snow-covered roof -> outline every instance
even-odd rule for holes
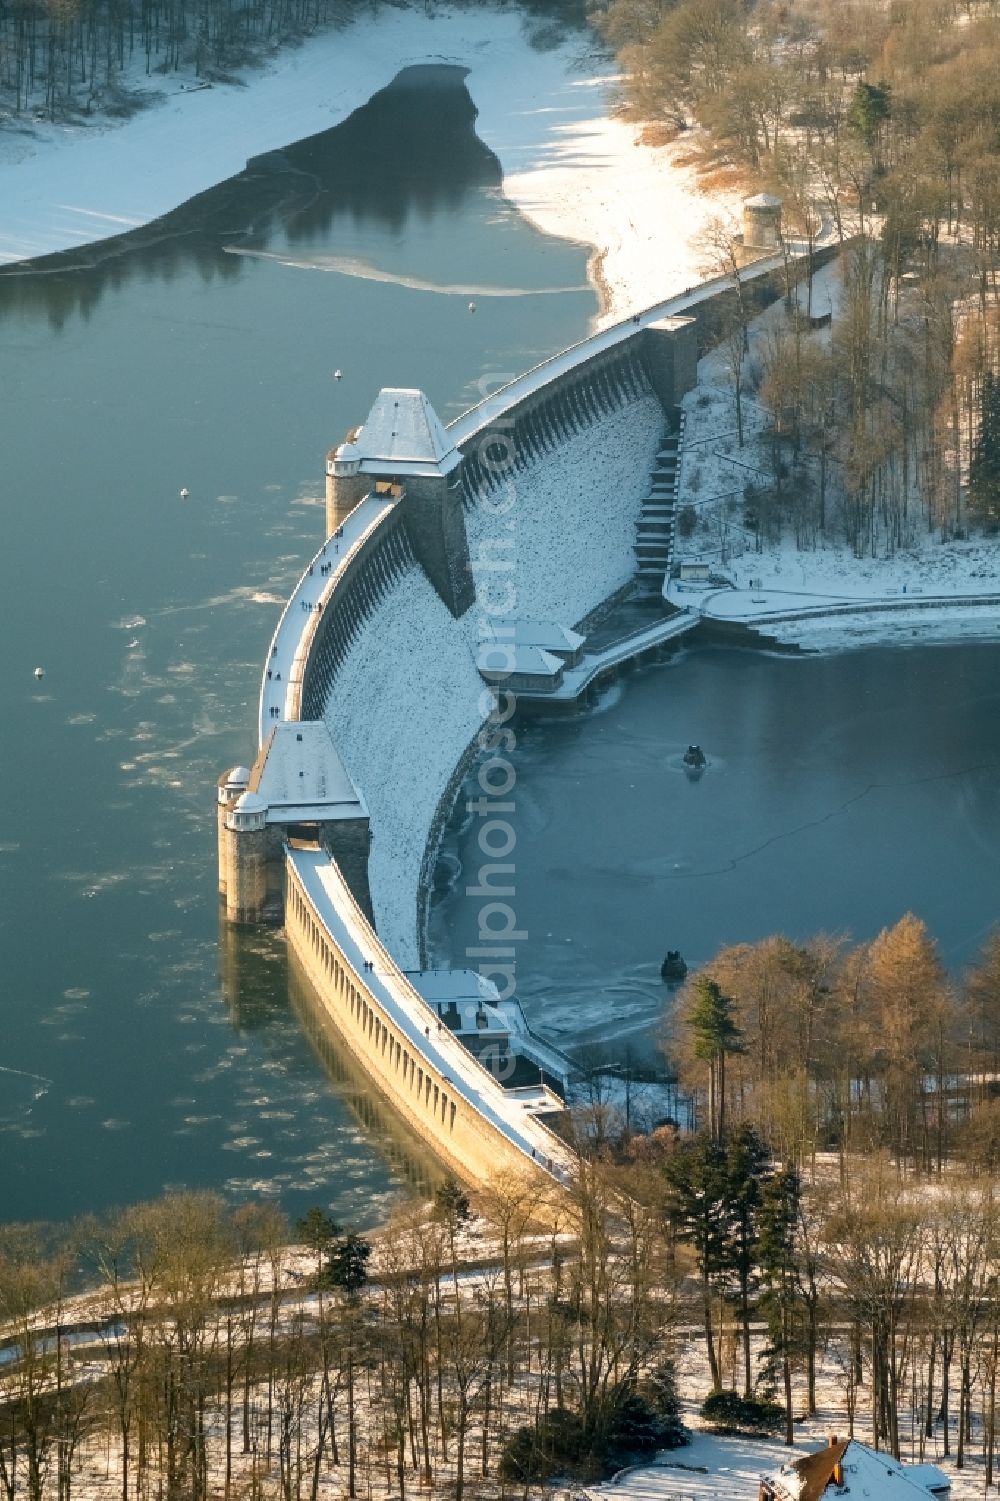
[[[828,1495],[843,1494],[837,1477],[842,1473],[844,1486],[872,1501],[886,1501],[890,1497],[911,1501],[932,1496],[946,1499],[950,1494],[950,1480],[944,1472],[932,1465],[905,1466],[886,1453],[874,1450],[855,1439],[831,1440],[828,1446],[763,1477],[762,1492],[778,1501],[820,1501]]]
[[[267,738],[255,764],[251,784],[253,791],[243,797],[258,793],[263,806],[267,808],[269,823],[318,822],[367,817],[367,807],[345,768],[324,721],[278,721]]]
[[[451,1001],[470,1000],[494,1002],[498,1000],[498,990],[493,982],[474,969],[444,969],[437,968],[425,970],[405,970],[406,977],[423,998],[433,1004]]]
[[[564,665],[562,659],[536,646],[520,642],[506,642],[498,640],[494,643],[486,641],[480,643],[477,655],[477,664],[483,677],[489,679],[514,674],[543,677],[548,678],[559,675]]]
[[[245,786],[249,783],[250,777],[250,769],[243,766],[238,766],[231,769],[226,776],[226,784],[230,786]]]
[[[512,642],[519,646],[533,646],[552,653],[575,652],[584,645],[586,637],[559,623],[516,619],[499,619],[491,626],[498,642]]]
[[[744,200],[744,207],[755,208],[780,208],[782,205],[782,200],[778,197],[762,192]]]
[[[425,394],[418,389],[398,388],[383,388],[379,393],[352,446],[360,458],[362,473],[391,472],[396,475],[445,473],[460,462],[461,458]]]
[[[239,796],[234,806],[236,812],[251,814],[266,812],[267,805],[264,799],[253,791],[246,791]]]

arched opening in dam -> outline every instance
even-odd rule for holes
[[[560,1047],[656,1064],[658,1024],[672,1001],[659,969],[667,949],[679,949],[693,969],[726,944],[752,941],[778,931],[799,940],[823,931],[864,940],[911,910],[925,920],[953,973],[970,963],[1000,914],[1000,790],[998,645],[983,641],[879,646],[811,655],[718,644],[693,636],[665,662],[635,671],[604,690],[595,704],[575,715],[520,721],[510,821],[516,834],[512,905],[526,934],[517,952],[518,993],[531,1024]],[[480,900],[466,894],[483,862],[476,821],[464,809],[479,791],[473,776],[460,793],[439,857],[429,926],[433,960],[458,964],[480,945]],[[686,776],[682,752],[692,740],[704,746],[709,765],[701,777]]]

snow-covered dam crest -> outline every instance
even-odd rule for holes
[[[286,606],[271,643],[261,687],[258,750],[252,766],[226,771],[218,788],[219,883],[227,917],[234,922],[283,921],[290,945],[311,981],[316,1003],[396,1110],[454,1171],[474,1182],[511,1170],[565,1182],[575,1160],[557,1133],[561,1057],[527,1031],[499,959],[509,907],[494,900],[478,971],[427,971],[421,967],[423,898],[436,842],[471,754],[480,752],[484,857],[497,875],[510,853],[501,814],[513,777],[506,726],[518,706],[572,701],[602,666],[578,629],[598,606],[635,581],[660,592],[672,545],[678,402],[696,381],[698,351],[734,289],[720,280],[595,335],[525,374],[444,428],[420,391],[384,388],[366,418],[328,455],[325,539]],[[763,263],[753,273],[761,297],[781,291],[781,264]],[[617,643],[615,663],[656,646],[648,630],[633,647]],[[664,639],[689,623],[665,617]]]

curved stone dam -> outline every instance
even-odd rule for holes
[[[499,390],[444,428],[422,391],[385,388],[366,417],[327,458],[326,537],[285,607],[271,642],[260,690],[258,750],[252,766],[227,770],[218,787],[219,887],[231,922],[280,921],[314,988],[316,1000],[375,1085],[449,1168],[473,1183],[512,1169],[561,1183],[573,1172],[574,1156],[557,1131],[569,1060],[528,1031],[510,981],[518,932],[504,811],[506,726],[517,708],[573,702],[598,678],[698,623],[680,611],[601,652],[588,652],[581,627],[599,606],[636,581],[658,596],[671,563],[680,398],[697,382],[697,358],[735,292],[722,278],[583,341]],[[438,837],[471,756],[479,754],[482,797],[470,811],[482,820],[482,907],[477,970],[428,970],[424,962],[424,900]],[[743,273],[760,302],[781,294],[787,268],[776,258]]]

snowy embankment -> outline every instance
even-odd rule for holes
[[[780,542],[762,542],[743,524],[746,485],[768,486],[772,476],[766,434],[771,415],[749,395],[743,395],[744,444],[739,443],[729,351],[721,345],[699,361],[699,383],[681,402],[686,417],[678,500],[681,523],[676,554],[706,558],[735,584],[735,588],[698,590],[671,583],[667,597],[677,605],[699,609],[707,619],[748,626],[784,643],[828,651],[869,644],[1000,638],[1000,556],[995,540],[942,541],[920,513],[911,516],[909,544],[887,555],[857,558],[834,526],[812,546],[799,547],[786,525]],[[779,301],[753,322],[744,374],[751,382],[786,316]],[[841,268],[835,261],[815,275],[813,311],[840,316]],[[693,523],[693,532],[683,536],[684,512]],[[836,495],[831,482],[831,510]]]
[[[718,205],[701,194],[691,169],[675,166],[673,149],[640,146],[637,129],[613,117],[615,75],[590,34],[575,33],[548,51],[532,45],[531,24],[517,10],[382,9],[341,29],[329,29],[277,54],[241,84],[194,88],[183,74],[145,76],[140,57],[124,81],[150,99],[148,108],[124,122],[62,125],[9,121],[0,131],[0,262],[13,262],[82,246],[142,225],[242,170],[248,158],[285,146],[340,123],[408,64],[445,61],[469,68],[468,87],[479,111],[478,133],[502,162],[507,195],[544,231],[593,246],[606,301],[605,322],[681,290],[700,278],[702,229]]]
[[[634,575],[635,524],[665,423],[658,399],[649,395],[624,406],[612,415],[567,439],[537,462],[512,477],[513,505],[503,514],[513,544],[508,555],[515,563],[516,614],[521,618],[575,624]],[[471,556],[494,556],[499,523],[488,505],[475,507],[466,517]]]

